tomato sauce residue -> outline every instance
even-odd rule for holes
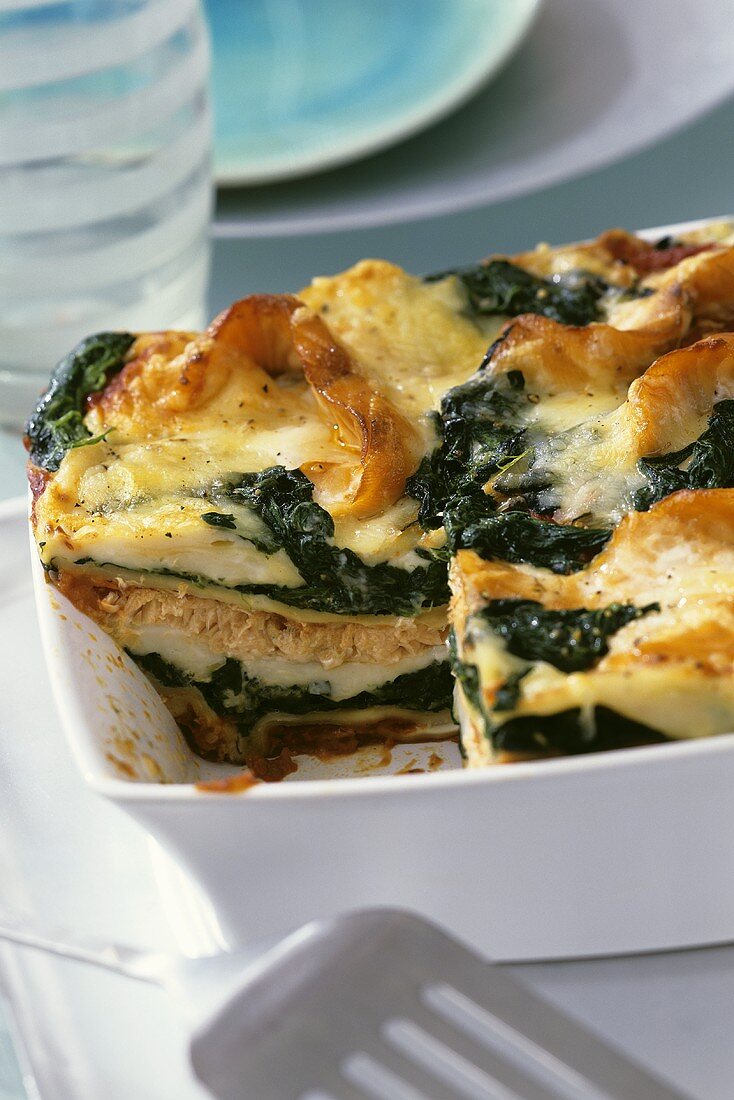
[[[250,760],[250,766],[254,775],[260,780],[267,782],[277,782],[283,779],[288,775],[297,771],[297,766],[289,749],[285,746],[278,754],[270,757],[261,756]]]
[[[138,777],[133,766],[126,761],[122,760],[113,754],[109,752],[105,754],[106,758],[118,771],[129,779],[136,780]]]
[[[335,759],[353,754],[361,747],[369,745],[380,745],[383,752],[375,767],[386,767],[392,762],[392,752],[397,740],[408,738],[418,728],[413,720],[391,717],[368,723],[328,723],[274,724],[268,728],[270,748],[269,754],[249,759],[249,766],[255,778],[268,782],[276,782],[299,769],[294,756],[309,755],[327,763]]]
[[[51,477],[51,472],[43,468],[35,466],[29,462],[27,466],[27,474],[31,495],[31,519],[35,524],[36,516],[36,504],[38,500],[43,493]]]
[[[629,235],[612,231],[600,237],[600,243],[610,252],[614,259],[632,266],[638,275],[642,277],[665,270],[676,265],[685,259],[716,247],[713,242],[691,244],[673,243],[666,247],[660,247]]]
[[[212,793],[240,794],[259,784],[259,779],[249,770],[245,770],[240,773],[213,780],[200,781],[195,784],[196,789],[203,792]]]
[[[419,766],[416,758],[412,757],[395,773],[396,775],[421,774],[438,770],[445,762],[443,757],[434,751],[430,754],[426,767]],[[455,736],[446,740],[456,741]]]
[[[372,744],[383,744],[391,749],[397,740],[408,736],[416,730],[416,723],[409,719],[391,717],[372,722],[356,723],[300,723],[296,725],[282,724],[269,727],[268,732],[274,745],[287,747],[291,752],[314,755],[321,759],[351,754],[362,746]]]
[[[632,263],[639,275],[643,276],[667,269],[676,265],[685,259],[711,249],[712,244],[702,244],[700,245],[674,245],[665,249],[657,249],[651,248]]]

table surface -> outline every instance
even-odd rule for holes
[[[729,102],[677,135],[614,166],[531,196],[464,213],[397,226],[275,240],[236,241],[214,237],[211,312],[250,292],[297,289],[314,274],[338,271],[364,256],[383,256],[419,273],[470,261],[488,252],[521,250],[542,239],[555,243],[592,235],[610,226],[645,227],[734,212],[734,143],[734,101]],[[541,993],[586,1021],[589,1025],[699,1100],[731,1100],[734,1077],[734,1044],[731,1039],[734,1008],[734,945],[629,958],[524,965],[512,968]],[[23,454],[16,436],[0,434],[0,499],[23,492]]]

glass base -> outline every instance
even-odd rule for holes
[[[48,386],[49,373],[41,373],[0,369],[0,426],[21,430],[35,407],[40,396]]]

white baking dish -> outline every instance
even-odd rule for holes
[[[734,736],[467,772],[461,771],[453,745],[441,752],[442,767],[431,774],[378,775],[378,768],[340,778],[305,778],[310,774],[346,776],[350,763],[313,765],[282,784],[263,784],[238,794],[203,792],[195,783],[237,771],[205,763],[192,754],[152,686],[114,642],[46,582],[33,547],[37,605],[51,682],[70,746],[89,785],[134,815],[193,876],[210,898],[227,939],[237,943],[283,933],[309,919],[364,905],[387,904],[414,908],[439,921],[499,959],[522,959],[663,949],[734,939]],[[428,752],[407,747],[396,751],[388,770],[426,759]],[[688,225],[650,231],[651,235],[684,230]]]

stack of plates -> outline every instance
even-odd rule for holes
[[[214,36],[214,95],[217,118],[216,172],[223,185],[248,184],[221,196],[219,233],[251,237],[366,227],[463,210],[526,193],[595,169],[643,148],[701,115],[734,92],[734,25],[728,0],[699,0],[694,11],[690,0],[635,0],[547,0],[534,20],[537,0],[413,0],[389,5],[382,0],[344,0],[339,5],[295,0],[208,0]],[[332,167],[371,151],[373,155],[337,169]],[[382,94],[399,106],[386,116]],[[484,84],[482,90],[457,111],[453,109]],[[254,71],[256,95],[246,82]],[[294,175],[322,173],[287,183]],[[323,34],[312,31],[321,18]]]

